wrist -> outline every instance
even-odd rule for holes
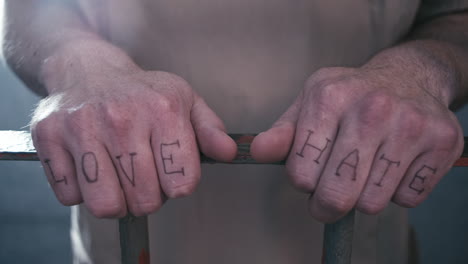
[[[46,88],[47,94],[58,93],[76,86],[76,83],[91,76],[102,76],[112,71],[126,73],[130,73],[138,70],[139,68],[125,52],[119,48],[103,40],[96,38],[87,38],[73,41],[60,47],[41,63],[39,71],[39,83]]]
[[[456,96],[456,92],[461,84],[460,75],[454,62],[446,53],[444,47],[445,43],[431,40],[418,40],[405,43],[383,51],[378,54],[362,67],[365,70],[377,71],[386,79],[397,83],[399,87],[395,87],[395,89],[402,89],[403,92],[408,92],[409,89],[416,88],[422,89],[447,107],[451,104]]]

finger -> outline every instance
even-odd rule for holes
[[[256,161],[264,163],[280,161],[286,158],[291,148],[294,137],[296,125],[300,109],[300,99],[298,98],[288,109],[273,125],[270,129],[257,135],[254,139],[251,145],[251,155]]]
[[[383,210],[395,194],[396,200],[407,207],[414,206],[423,200],[427,195],[417,197],[418,199],[411,199],[407,196],[409,185],[413,181],[413,188],[418,181],[425,180],[416,175],[420,169],[419,174],[424,174],[436,168],[447,171],[458,157],[463,145],[463,141],[461,129],[456,123],[445,120],[429,119],[420,112],[413,109],[404,109],[399,107],[401,113],[391,127],[392,131],[379,151],[375,158],[370,177],[357,204],[357,208],[364,213],[375,214]],[[434,163],[423,168],[418,160],[432,157]],[[431,188],[435,185],[437,180],[429,185]],[[440,173],[439,177],[446,173]],[[414,204],[408,204],[411,200]],[[405,188],[397,186],[406,186]],[[396,192],[397,188],[401,190]]]
[[[452,159],[453,152],[447,151],[430,151],[432,152],[422,154],[414,160],[406,172],[393,197],[393,201],[397,204],[404,207],[411,208],[415,207],[424,201],[439,181],[450,169],[454,160]]]
[[[165,195],[171,198],[175,198],[188,195],[192,193],[200,179],[200,163],[199,152],[197,148],[195,136],[189,119],[184,117],[177,113],[167,113],[159,119],[161,126],[154,128],[151,139],[151,143],[160,183]]]
[[[223,123],[219,117],[211,110],[201,97],[197,96],[191,111],[191,120],[196,136],[199,145],[202,152],[209,157],[219,161],[228,162],[233,160],[237,152],[237,147],[234,141],[227,134]]]
[[[295,133],[294,142],[287,160],[286,165],[287,172],[293,184],[299,189],[308,192],[314,192],[319,178],[327,162],[333,146],[338,127],[338,117],[326,110],[317,103],[309,105],[303,105],[300,112]]]
[[[85,204],[88,209],[95,216],[99,218],[105,218],[122,217],[126,215],[127,211],[123,192],[114,166],[108,151],[99,141],[89,140],[84,141],[79,141],[79,144],[75,143],[72,148],[77,171],[77,176],[82,196]]]
[[[78,204],[82,202],[82,198],[76,176],[75,166],[72,157],[69,152],[59,145],[50,143],[48,144],[37,144],[37,151],[48,180],[58,200],[64,205],[69,206]]]
[[[142,140],[150,135],[137,135],[127,144],[123,145],[115,141],[108,148],[112,157],[124,193],[127,206],[129,211],[136,216],[147,215],[156,211],[161,207],[162,203],[161,191],[160,188],[152,150],[149,143]]]
[[[356,208],[363,213],[375,215],[380,212],[387,206],[405,173],[416,155],[415,150],[411,151],[408,147],[411,142],[399,142],[399,144],[395,144],[394,141],[386,141],[379,149],[374,159],[369,177],[356,205]]]
[[[44,120],[34,123],[31,127],[31,133],[34,145],[37,151],[49,183],[53,190],[59,202],[65,205],[74,205],[82,202],[82,198],[76,176],[76,170],[73,158],[65,148],[66,146],[61,134],[56,132],[59,131],[54,124],[61,123],[54,117],[49,120]]]
[[[421,146],[430,146],[432,143],[421,136],[425,129],[425,125],[422,121],[422,117],[419,113],[407,110],[403,111],[402,110],[394,122],[387,122],[393,126],[382,129],[384,131],[388,131],[389,136],[385,138],[384,142],[375,156],[369,178],[356,206],[359,211],[369,214],[376,214],[383,210],[391,199],[409,167],[413,161],[421,152]]]
[[[319,180],[316,190],[312,196],[310,202],[310,210],[313,217],[322,222],[333,222],[342,217],[354,207],[367,180],[375,155],[380,144],[381,137],[377,134],[382,130],[366,128],[363,124],[352,119],[347,119],[348,121],[343,124],[338,134],[331,154],[323,172]]]

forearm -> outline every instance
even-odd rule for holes
[[[60,67],[63,69],[66,58],[70,59],[74,57],[78,58],[104,56],[109,53],[108,57],[118,61],[118,57],[126,57],[124,53],[101,38],[86,22],[82,17],[74,1],[52,0],[38,0],[25,1],[7,0],[5,4],[6,16],[4,26],[3,53],[7,62],[12,69],[26,84],[29,88],[41,95],[46,95],[50,92],[44,83],[44,75]]]
[[[416,26],[404,42],[392,48],[383,51],[378,54],[367,63],[363,68],[390,68],[396,75],[392,78],[400,78],[402,85],[410,85],[413,83],[421,84],[435,97],[440,98],[443,103],[451,108],[455,108],[467,100],[468,94],[468,13],[461,13],[437,18]]]

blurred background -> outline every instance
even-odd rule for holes
[[[55,199],[52,192],[47,183],[39,162],[28,162],[0,161],[0,263],[13,263],[17,264],[28,263],[71,263],[71,255],[69,237],[69,209],[60,205]],[[431,195],[427,201],[417,208],[410,210],[410,221],[414,225],[420,247],[421,264],[438,264],[442,263],[457,264],[468,264],[468,230],[465,225],[468,221],[468,168],[454,168],[442,181]],[[0,68],[0,130],[18,130],[25,129],[38,98],[27,89],[23,85],[3,64]],[[468,136],[468,107],[457,114]]]

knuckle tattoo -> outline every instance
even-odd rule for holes
[[[310,137],[315,132],[311,130],[307,130],[308,135],[304,143],[299,151],[295,153],[298,157],[305,158],[305,149],[309,147],[313,149],[309,151],[315,150],[317,152],[315,157],[314,157],[313,161],[317,164],[323,163],[323,159],[322,158],[323,154],[328,147],[331,142],[330,138],[325,138],[325,142],[324,146],[317,146],[310,143]]]
[[[173,158],[174,151],[180,151],[181,145],[178,139],[176,141],[168,143],[161,143],[160,146],[160,156],[162,161],[163,169],[165,174],[180,174],[184,176],[185,176],[185,169],[183,166],[175,168],[173,167],[174,163],[174,156]]]
[[[82,173],[85,179],[88,183],[95,183],[98,181],[99,171],[99,166],[97,158],[94,152],[87,152],[82,155],[81,160],[81,165]]]
[[[359,155],[359,151],[358,149],[354,149],[348,154],[346,156],[339,164],[336,170],[335,175],[337,176],[341,176],[343,172],[344,171],[348,173],[349,173],[349,169],[352,171],[351,178],[352,181],[356,181],[357,177],[357,172],[356,172],[359,162],[360,158]],[[347,171],[344,166],[349,167]]]
[[[51,181],[53,185],[60,184],[58,183],[63,183],[66,185],[68,185],[68,181],[66,176],[62,176],[61,178],[58,178],[55,174],[50,163],[51,163],[51,160],[46,158],[46,159],[43,160],[43,162],[46,166],[51,176]]]
[[[136,184],[135,181],[135,169],[134,162],[135,156],[138,154],[135,152],[130,152],[132,153],[128,153],[128,154],[130,161],[130,167],[132,167],[128,170],[125,169],[123,164],[122,161],[122,155],[115,156],[116,160],[117,158],[118,167],[120,170],[120,171],[130,183],[134,188]],[[121,175],[120,172],[119,175]]]

